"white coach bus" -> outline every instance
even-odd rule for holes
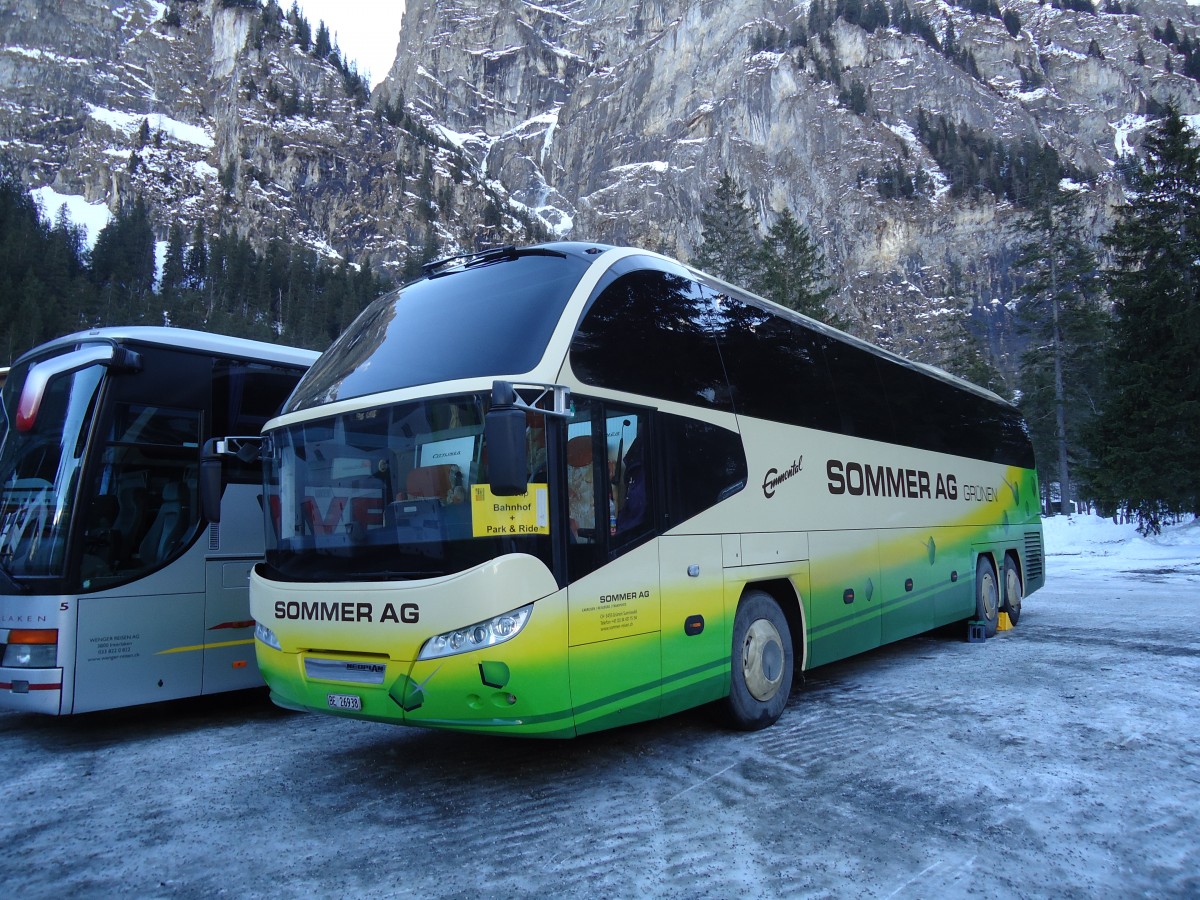
[[[654,253],[585,243],[494,250],[426,267],[428,276],[378,300],[321,356],[265,431],[267,549],[250,582],[259,665],[278,705],[405,724],[498,733],[567,737],[716,701],[738,728],[764,727],[781,715],[795,672],[958,621],[983,636],[994,633],[1002,609],[1016,622],[1023,597],[1044,583],[1038,483],[1031,446],[1019,412],[990,392],[878,349]],[[980,677],[1004,681],[981,660]]]
[[[260,464],[231,462],[224,467],[223,525],[203,523],[197,494],[202,447],[212,435],[255,434],[278,409],[317,353],[174,328],[103,328],[57,339],[27,352],[12,365],[4,390],[0,476],[0,709],[64,715],[261,685],[252,645],[253,624],[248,611],[248,573],[263,553]]]

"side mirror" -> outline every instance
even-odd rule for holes
[[[491,407],[485,417],[485,437],[489,461],[488,467],[491,492],[498,496],[519,496],[528,492],[528,467],[526,437],[527,421],[526,414],[530,413],[550,418],[569,419],[572,415],[569,388],[559,385],[536,383],[515,383],[497,380],[493,382]],[[535,390],[540,392],[532,402],[527,401],[517,393],[518,386],[521,390]],[[552,406],[542,406],[544,400],[552,400]]]
[[[200,465],[199,484],[201,515],[208,522],[216,524],[220,522],[220,507],[223,488],[223,457],[234,458],[244,465],[249,465],[260,458],[263,439],[256,437],[225,437],[208,439],[202,449]]]
[[[511,384],[506,382],[495,382],[493,389],[492,405],[485,417],[485,437],[488,455],[488,472],[492,493],[498,496],[515,496],[525,494],[528,489],[528,466],[526,456],[526,413],[515,405],[515,392]]]
[[[222,479],[223,462],[217,447],[220,439],[211,438],[204,444],[201,457],[199,477],[199,493],[202,518],[210,523],[219,524],[221,515]]]

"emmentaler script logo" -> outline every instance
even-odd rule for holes
[[[764,495],[767,499],[773,498],[777,487],[803,470],[803,456],[801,455],[792,463],[790,467],[781,472],[775,468],[769,469],[764,477],[762,488]]]

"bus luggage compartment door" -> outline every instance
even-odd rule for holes
[[[728,690],[727,672],[730,656],[730,637],[726,630],[721,535],[668,536],[659,539],[662,629],[661,633],[663,690],[662,715],[667,715],[722,697]]]
[[[882,598],[877,532],[866,530],[810,532],[811,572],[811,601],[808,628],[809,638],[810,668],[880,646]]]
[[[207,694],[257,686],[263,683],[257,664],[253,639],[254,624],[249,611],[249,576],[256,559],[219,559],[206,563],[206,598],[204,618],[204,644],[203,693]]]

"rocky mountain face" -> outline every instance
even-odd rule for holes
[[[162,238],[172,221],[210,231],[231,230],[261,245],[274,236],[310,246],[329,258],[376,265],[398,276],[410,256],[476,240],[476,229],[438,211],[453,206],[466,222],[480,222],[497,197],[468,170],[458,151],[395,111],[386,117],[371,107],[365,86],[340,58],[314,56],[317,23],[295,23],[278,4],[223,0],[176,0],[169,5],[146,0],[5,0],[0,6],[0,158],[32,188],[49,187],[58,195],[77,196],[113,208],[139,194],[149,202]],[[480,234],[478,239],[523,239],[526,228],[517,222],[517,234]],[[300,26],[306,32],[308,48],[298,44]]]
[[[1024,139],[1052,146],[1089,189],[1089,215],[1078,226],[1093,237],[1107,230],[1123,194],[1117,159],[1133,149],[1155,106],[1174,101],[1186,115],[1200,112],[1200,93],[1178,50],[1154,35],[1171,21],[1178,34],[1196,32],[1197,8],[1182,2],[1147,2],[1080,12],[1030,0],[952,5],[941,0],[909,0],[891,3],[748,0],[487,0],[409,0],[397,61],[378,95],[398,98],[452,135],[477,168],[558,233],[643,245],[688,258],[698,249],[700,210],[724,170],[742,184],[764,230],[786,207],[810,228],[826,254],[843,309],[865,335],[918,357],[938,357],[928,338],[939,312],[975,308],[975,328],[988,336],[996,356],[1004,357],[1011,334],[1004,305],[1013,298],[1013,225],[1020,212],[1011,200],[988,193],[956,197],[946,188],[951,177],[917,135],[921,111],[1016,146]],[[926,186],[912,196],[886,199],[876,176],[894,161]]]
[[[1191,75],[1191,44],[1200,34],[1200,9],[1182,0],[1113,0],[1094,10],[1089,0],[955,0],[811,0],[805,3],[733,0],[409,0],[395,66],[368,102],[342,59],[305,47],[304,24],[274,3],[243,0],[4,0],[0,5],[0,157],[30,185],[115,206],[138,193],[149,201],[164,235],[170,223],[236,231],[258,243],[280,235],[327,254],[401,274],[426,256],[554,236],[635,244],[689,259],[701,243],[700,213],[723,171],[742,185],[764,231],[785,208],[809,227],[826,255],[839,309],[859,333],[917,358],[939,363],[947,352],[939,322],[967,311],[998,362],[1011,366],[1014,230],[1020,202],[985,191],[956,191],[956,174],[923,142],[922,122],[930,120],[1016,148],[1022,140],[1050,145],[1088,193],[1088,213],[1077,226],[1092,237],[1106,231],[1124,194],[1119,165],[1161,104],[1173,102],[1187,115],[1200,114],[1200,87]],[[883,190],[887,171],[902,172],[905,191]]]

